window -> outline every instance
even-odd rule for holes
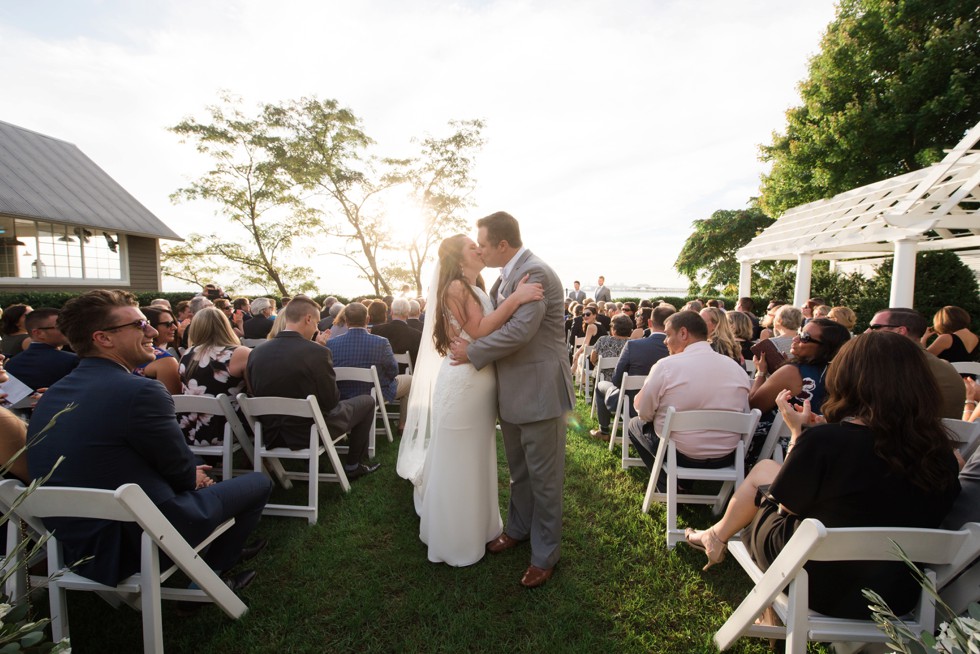
[[[122,280],[122,245],[125,241],[117,233],[88,228],[37,221],[0,217],[0,277],[26,279],[89,280]]]

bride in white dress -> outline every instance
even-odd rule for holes
[[[484,557],[486,544],[502,533],[498,494],[495,426],[497,417],[496,373],[492,365],[478,371],[470,364],[454,365],[446,355],[453,339],[459,337],[472,341],[499,329],[521,304],[543,299],[541,284],[521,284],[496,310],[484,291],[480,273],[485,266],[474,241],[459,234],[444,240],[439,247],[439,262],[426,306],[426,321],[411,391],[406,427],[399,450],[397,473],[415,484],[415,508],[420,517],[420,538],[428,547],[428,560],[456,566],[472,565]]]

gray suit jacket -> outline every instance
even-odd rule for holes
[[[568,299],[581,303],[586,299],[586,293],[582,290],[575,291],[574,289],[568,292]]]
[[[602,286],[596,288],[594,300],[599,301],[604,301],[606,302],[611,301],[611,293],[608,287]]]
[[[502,420],[516,424],[522,424],[557,418],[571,410],[574,405],[571,377],[564,340],[564,305],[563,288],[558,277],[550,267],[527,250],[518,261],[508,278],[491,289],[490,296],[496,305],[498,286],[502,287],[504,298],[510,294],[525,275],[529,275],[528,283],[538,282],[544,286],[545,300],[523,304],[500,329],[470,344],[467,350],[468,357],[478,370],[496,361],[499,414]]]

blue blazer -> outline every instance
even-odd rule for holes
[[[114,490],[124,483],[138,483],[181,533],[221,517],[220,501],[214,495],[195,492],[197,459],[188,448],[176,417],[172,398],[161,382],[135,375],[112,360],[96,357],[81,358],[77,369],[53,385],[38,402],[28,429],[28,443],[61,411],[72,405],[73,409],[58,416],[51,429],[27,451],[29,472],[34,479],[49,473],[60,455],[66,459],[55,469],[47,484],[53,486],[74,486]],[[56,530],[69,564],[89,555],[95,558],[76,569],[79,574],[111,586],[140,568],[139,526],[117,522],[71,518],[46,519],[47,528]]]
[[[78,365],[79,359],[74,353],[65,352],[45,343],[34,342],[29,345],[28,349],[8,361],[5,366],[6,370],[32,389],[49,387],[67,375]]]
[[[340,336],[329,339],[326,344],[333,355],[333,367],[349,367],[368,368],[372,365],[376,366],[384,400],[389,402],[394,400],[396,396],[398,367],[394,357],[390,342],[386,338],[372,334],[362,328],[349,328],[348,332]],[[370,393],[372,385],[362,382],[339,381],[338,385],[341,399],[347,399],[359,395],[366,395]]]
[[[647,376],[650,370],[657,361],[669,355],[665,342],[666,335],[662,333],[654,333],[648,337],[627,341],[615,370],[612,382],[617,388],[621,386],[624,373],[632,376]]]

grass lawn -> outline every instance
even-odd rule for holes
[[[379,442],[380,471],[356,483],[346,497],[335,484],[321,486],[319,523],[311,528],[303,519],[265,517],[258,532],[272,541],[264,553],[253,562],[260,575],[243,596],[251,611],[234,622],[210,605],[190,618],[178,617],[171,602],[164,602],[164,638],[168,652],[231,654],[241,652],[714,652],[711,637],[750,588],[746,577],[732,560],[703,573],[704,554],[679,545],[672,553],[664,547],[664,507],[656,505],[647,516],[639,511],[647,477],[638,469],[624,471],[602,443],[589,439],[588,410],[580,405],[568,433],[562,558],[552,580],[542,588],[527,591],[517,583],[530,558],[528,546],[522,546],[461,569],[429,563],[419,537],[410,484],[394,473],[398,443]],[[89,592],[69,594],[74,652],[141,652],[141,615],[125,607],[116,611]],[[711,520],[708,507],[683,507],[680,522],[703,528]],[[508,476],[502,446],[498,444],[502,511],[507,509]],[[767,642],[743,638],[731,652],[767,652]],[[306,488],[301,484],[291,492],[274,491],[274,501],[292,495],[300,501]]]

